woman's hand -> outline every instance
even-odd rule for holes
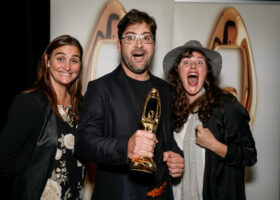
[[[208,128],[203,128],[203,126],[199,125],[196,128],[196,143],[202,147],[206,148],[214,152],[218,155],[224,158],[227,152],[227,146],[224,144],[218,141],[212,133]]]

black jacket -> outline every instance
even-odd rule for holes
[[[41,196],[47,180],[51,173],[52,161],[54,159],[57,145],[57,134],[56,117],[54,113],[53,113],[45,96],[42,91],[35,91],[35,92],[19,94],[14,100],[9,110],[8,120],[4,128],[1,132],[0,139],[0,171],[1,181],[8,190],[2,192],[6,193],[7,199],[37,200]]]
[[[205,167],[203,189],[203,200],[245,200],[244,170],[245,166],[253,166],[257,161],[257,153],[254,140],[249,125],[249,121],[250,119],[248,113],[244,107],[240,104],[236,98],[232,100],[224,99],[224,108],[214,108],[211,116],[207,123],[203,124],[204,128],[208,128],[214,135],[217,140],[227,145],[227,153],[224,159],[209,150],[206,150],[205,155]]]
[[[150,77],[155,87],[159,90],[162,107],[161,123],[160,127],[163,138],[163,143],[160,148],[159,156],[157,160],[158,171],[153,175],[149,175],[138,173],[131,173],[128,166],[129,162],[127,155],[127,148],[128,140],[139,127],[139,122],[141,111],[141,105],[138,105],[136,97],[120,64],[113,72],[93,81],[89,82],[86,94],[83,100],[75,144],[75,151],[76,155],[84,160],[92,161],[98,163],[93,195],[92,199],[97,200],[141,200],[145,199],[147,193],[152,186],[165,180],[168,182],[167,199],[174,199],[170,185],[167,166],[162,162],[163,158],[163,152],[169,150],[183,154],[175,142],[172,134],[170,120],[170,91],[167,83],[151,74]]]

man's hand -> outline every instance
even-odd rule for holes
[[[132,159],[135,158],[146,157],[153,158],[154,154],[153,155],[155,146],[157,142],[156,135],[148,131],[142,130],[137,130],[130,138],[128,142],[128,158]]]
[[[180,177],[183,175],[184,167],[184,159],[181,155],[171,151],[166,151],[168,152],[164,152],[163,157],[163,161],[166,162],[167,165],[169,170],[169,173],[173,178]]]

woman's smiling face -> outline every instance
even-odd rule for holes
[[[80,53],[79,49],[75,46],[70,45],[66,45],[58,48],[53,51],[49,60],[48,61],[46,56],[46,61],[47,65],[50,69],[50,75],[51,81],[54,87],[59,85],[64,87],[68,86],[71,82],[75,80],[79,74],[81,66],[81,62]]]

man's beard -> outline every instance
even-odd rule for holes
[[[149,58],[144,66],[145,67],[137,67],[131,62],[130,61],[128,57],[125,57],[122,53],[122,60],[127,68],[132,72],[136,74],[141,74],[148,70],[148,68],[149,68],[152,61],[153,55]]]

